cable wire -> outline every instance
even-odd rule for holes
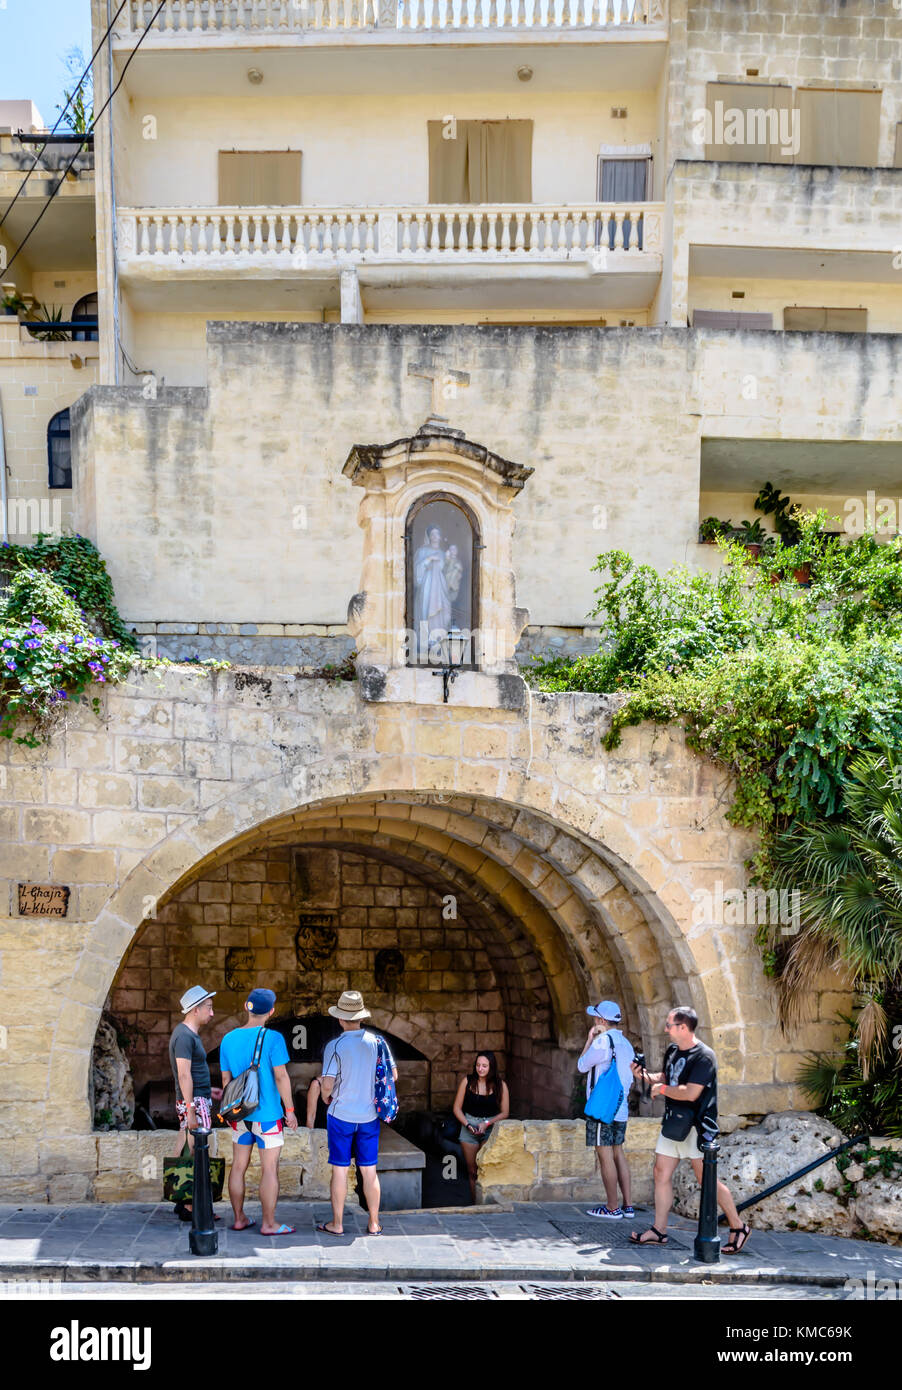
[[[161,0],[157,8],[147,26],[139,38],[124,66],[119,79],[103,106],[92,121],[91,130],[87,132],[85,138],[76,148],[75,153],[63,173],[59,181],[48,197],[44,207],[9,261],[6,268],[7,273],[36,229],[78,158],[89,135],[92,135],[100,119],[109,106],[120,87],[130,65],[165,4],[167,0]]]
[[[119,8],[92,56],[76,87],[70,95],[55,124],[42,145],[35,155],[31,166],[27,171],[9,206],[0,218],[0,227],[2,227],[12,209],[25,187],[39,160],[56,132],[73,100],[82,86],[91,70],[100,50],[108,37],[115,23],[128,1],[122,0]]]

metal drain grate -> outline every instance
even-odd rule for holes
[[[606,1287],[575,1283],[561,1286],[532,1284],[520,1286],[530,1298],[538,1300],[592,1300],[621,1298],[614,1290]]]
[[[496,1298],[498,1294],[482,1285],[465,1283],[457,1285],[445,1285],[435,1284],[402,1286],[400,1291],[415,1300],[487,1300]]]
[[[634,1249],[630,1236],[632,1230],[640,1231],[647,1227],[635,1222],[619,1221],[615,1222],[598,1219],[590,1222],[576,1222],[554,1221],[549,1223],[577,1245],[590,1245],[601,1248]],[[681,1251],[692,1247],[692,1237],[683,1232],[669,1231],[668,1246],[647,1245],[645,1249],[651,1249],[663,1253],[669,1248],[677,1247]]]

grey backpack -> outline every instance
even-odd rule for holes
[[[224,1091],[218,1117],[227,1123],[241,1121],[259,1107],[259,1066],[266,1029],[262,1026],[259,1030],[250,1067],[230,1081]]]

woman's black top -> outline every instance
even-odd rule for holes
[[[462,1107],[465,1114],[481,1119],[491,1118],[498,1113],[500,1106],[492,1094],[481,1095],[471,1090],[469,1084],[465,1091]]]

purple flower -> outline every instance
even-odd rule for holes
[[[24,643],[24,648],[32,650],[39,648],[41,644],[38,639],[27,639]]]
[[[73,642],[77,645],[82,643],[84,639],[80,635],[73,638]]]
[[[58,698],[64,700],[68,698],[67,692],[62,689],[56,692]]]
[[[5,661],[6,666],[9,670],[14,671],[17,669],[15,661],[11,658],[7,658]]]
[[[2,648],[10,648],[14,646],[13,641],[9,639],[5,639],[2,643]]]

